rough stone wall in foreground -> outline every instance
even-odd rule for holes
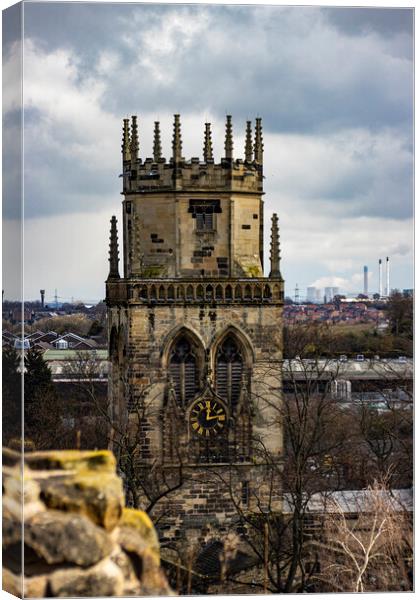
[[[5,449],[3,457],[3,589],[19,597],[60,597],[173,595],[160,568],[160,555],[158,539],[149,517],[142,511],[125,508],[122,483],[115,471],[115,459],[110,451],[59,451],[27,453],[23,460],[19,454]],[[20,573],[20,558],[22,550],[22,534],[24,554],[24,575]],[[24,526],[22,529],[22,506],[24,511]]]

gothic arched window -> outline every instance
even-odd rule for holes
[[[244,362],[243,355],[240,346],[233,335],[228,335],[218,348],[216,358],[216,372],[217,392],[233,409],[236,405],[240,394],[242,377]]]
[[[180,405],[185,406],[194,398],[199,388],[198,360],[197,355],[187,337],[183,335],[182,337],[178,338],[171,350],[169,361],[169,371],[175,391],[176,397]]]

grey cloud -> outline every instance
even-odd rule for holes
[[[40,217],[56,214],[61,214],[79,212],[94,212],[107,205],[111,210],[118,207],[121,184],[118,178],[119,164],[115,164],[115,169],[93,170],[81,162],[77,162],[71,157],[62,156],[55,158],[45,151],[40,151],[37,155],[36,159],[26,160],[25,179],[25,218]]]
[[[322,11],[333,25],[337,27],[342,32],[353,35],[359,35],[371,31],[375,31],[383,35],[394,35],[397,33],[406,33],[412,36],[413,32],[413,22],[414,10],[411,8],[404,9],[394,8],[375,8],[323,7]]]
[[[363,23],[364,14],[367,23],[389,23],[376,29],[385,34],[391,26],[388,18],[379,16],[386,10],[349,9],[342,13],[340,9],[323,10],[309,7],[258,7],[110,5],[58,5],[28,4],[26,10],[27,35],[53,47],[71,47],[78,58],[80,78],[97,73],[99,54],[105,49],[116,53],[119,59],[118,69],[100,75],[107,85],[102,101],[104,107],[116,114],[125,114],[128,109],[174,111],[182,108],[190,112],[208,108],[221,117],[227,110],[244,119],[257,108],[264,118],[266,127],[272,131],[328,131],[338,127],[360,126],[375,128],[391,124],[410,127],[412,115],[412,62],[401,58],[398,65],[392,55],[393,39],[386,38],[376,45],[372,41],[364,54],[360,53],[365,37],[365,30],[361,30],[360,47],[356,54],[351,45],[338,56],[334,45],[328,48],[328,40],[336,42],[335,26],[348,22],[351,30],[357,33],[356,23]],[[195,34],[186,48],[178,44],[175,52],[152,52],[144,39],[144,33],[155,27],[157,39],[173,15],[179,15],[187,25],[204,14],[209,20],[208,28]],[[157,80],[153,73],[156,65],[176,74],[176,83],[167,79]],[[343,81],[338,75],[345,66],[350,64],[348,81]],[[183,30],[174,28],[173,41],[182,41]],[[402,16],[396,23],[396,32],[401,29]],[[148,65],[141,64],[145,57],[151,58]],[[336,22],[330,21],[337,12]]]
[[[412,247],[407,244],[402,243],[394,245],[391,249],[391,252],[393,255],[406,256],[410,255],[412,252]]]
[[[107,205],[111,208],[118,202],[121,184],[118,177],[120,170],[120,159],[117,144],[114,163],[107,161],[94,167],[86,161],[76,157],[69,147],[74,140],[74,132],[68,128],[58,127],[53,130],[55,148],[51,147],[47,141],[38,140],[35,133],[31,133],[31,125],[42,121],[42,115],[37,109],[25,109],[25,127],[27,131],[25,149],[25,172],[24,176],[25,190],[25,218],[31,218],[63,213],[92,212]],[[9,207],[6,211],[7,216],[13,216]],[[97,148],[96,153],[100,155],[101,148]]]
[[[3,175],[2,182],[2,208],[3,218],[20,219],[22,214],[22,171],[21,166],[22,144],[22,118],[21,111],[15,110],[3,115],[3,138],[2,171]]]
[[[395,53],[396,36],[390,35],[390,22],[380,19],[375,10],[376,34],[370,37],[372,14],[363,10],[351,9],[337,13],[337,23],[331,19],[335,11],[308,7],[172,6],[168,5],[29,3],[25,5],[25,33],[43,51],[67,49],[78,74],[73,86],[88,87],[89,81],[100,82],[104,88],[99,100],[104,118],[108,115],[124,116],[134,113],[197,113],[207,110],[222,119],[226,111],[234,114],[234,133],[241,136],[245,119],[261,114],[266,132],[299,133],[317,138],[351,127],[376,131],[391,127],[410,149],[412,113],[412,62]],[[78,156],[65,150],[74,143],[87,143],[78,135],[77,120],[50,131],[46,114],[45,127],[54,141],[27,136],[26,174],[27,190],[27,216],[92,210],[119,197],[119,139],[115,145],[115,157],[93,168]],[[411,213],[410,191],[412,172],[411,155],[403,163],[396,156],[395,165],[386,160],[373,166],[367,157],[360,157],[360,166],[335,177],[326,177],[315,186],[305,180],[305,171],[312,166],[303,164],[299,185],[294,184],[286,191],[307,200],[321,199],[342,212],[405,218]],[[25,110],[27,132],[42,126],[44,115],[38,109]],[[403,11],[402,20],[396,22],[395,34],[406,32],[402,24],[407,14]],[[112,57],[110,65],[105,67],[101,61],[104,51]],[[357,30],[365,14],[367,27]],[[171,31],[164,30],[173,19],[177,20]],[[148,40],[145,36],[152,29],[155,38]],[[343,28],[346,22],[356,41]]]
[[[160,82],[153,87],[153,68],[144,70],[144,77],[133,78],[131,73],[124,82],[124,74],[119,73],[118,86],[110,86],[105,98],[114,111],[122,110],[130,92],[138,99],[139,105],[154,106],[158,109],[168,109],[174,105],[186,107],[190,110],[199,110],[208,105],[220,117],[233,106],[238,117],[245,118],[254,107],[264,116],[265,127],[272,131],[306,132],[331,131],[339,127],[359,126],[377,129],[385,125],[411,126],[412,110],[412,65],[407,61],[397,65],[379,48],[373,48],[358,57],[351,56],[352,47],[336,58],[333,46],[329,51],[317,47],[324,32],[314,39],[305,40],[301,31],[278,31],[272,26],[268,27],[225,21],[213,15],[208,32],[200,35],[180,57],[167,58],[176,74],[177,86],[170,82]],[[223,52],[212,46],[212,37],[219,31],[225,31]],[[237,39],[252,40],[252,52],[239,51]],[[352,65],[348,79],[345,81],[336,76],[345,65],[340,60]],[[293,43],[295,50],[287,49]]]
[[[265,133],[299,133],[304,138],[324,138],[336,132],[359,129],[375,133],[390,129],[402,143],[372,164],[368,153],[360,155],[358,167],[329,178],[318,163],[314,165],[301,158],[301,169],[287,182],[270,179],[268,171],[269,155],[273,158],[273,168],[281,168],[278,157],[266,145],[267,169],[267,207],[274,206],[286,222],[285,209],[300,226],[293,230],[294,243],[304,242],[318,215],[332,215],[334,224],[344,217],[377,215],[400,220],[398,232],[390,225],[383,247],[403,256],[410,242],[402,232],[412,208],[412,24],[412,12],[362,9],[328,9],[315,7],[187,6],[130,4],[25,3],[25,35],[47,53],[65,49],[77,71],[73,85],[85,90],[98,81],[105,87],[98,99],[102,110],[92,112],[109,121],[136,112],[151,115],[208,113],[223,119],[225,111],[233,113],[235,135],[243,135],[243,122],[259,113],[263,118]],[[38,247],[40,237],[48,247],[52,224],[69,239],[67,247],[60,246],[43,268],[49,272],[49,286],[75,288],[103,290],[102,277],[106,255],[108,216],[96,218],[102,207],[118,213],[120,185],[119,138],[110,144],[108,131],[99,121],[83,136],[78,113],[64,120],[35,108],[26,111],[26,217],[53,216],[49,219],[28,219],[34,249]],[[325,266],[320,261],[319,239],[328,239],[332,227],[319,223],[309,260],[302,261],[290,247],[287,228],[284,233],[284,274],[292,287],[298,279],[300,287],[325,275]],[[12,152],[17,116],[9,113],[5,121],[5,139],[9,141],[6,169],[11,174],[16,163]],[[74,233],[83,237],[83,250],[76,256],[91,257],[92,263],[85,266],[85,279],[81,278],[74,250]],[[19,200],[14,184],[8,185],[9,215],[14,215]],[[402,287],[411,277],[410,266],[400,264],[396,284]],[[27,268],[37,275],[40,262],[28,254]],[[370,244],[370,224],[359,233],[364,242]],[[95,158],[90,162],[85,159],[93,136]],[[310,170],[319,168],[322,173],[321,181],[311,180]],[[165,28],[174,15],[178,20],[170,35]],[[353,230],[347,231],[349,253],[353,252]],[[103,52],[116,61],[104,67]],[[63,272],[62,265],[74,264],[74,273]],[[146,40],[145,34],[153,29],[154,39]],[[202,132],[201,128],[196,145],[201,149]],[[105,151],[100,145],[106,135],[108,143]],[[167,38],[175,44],[165,51]],[[374,261],[375,246],[368,259]],[[34,295],[40,287],[33,283]],[[368,264],[364,255],[359,263]],[[14,38],[8,37],[6,49]],[[235,143],[239,155],[243,150]]]
[[[4,10],[2,22],[2,40],[3,62],[6,55],[7,55],[14,43],[21,40],[22,7],[22,3],[18,3],[12,6],[11,6]]]

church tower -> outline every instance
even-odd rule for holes
[[[280,496],[280,483],[270,480],[270,462],[282,460],[282,434],[278,406],[281,399],[282,319],[284,284],[280,270],[280,252],[277,214],[272,217],[269,277],[264,277],[263,237],[264,221],[263,198],[263,142],[261,118],[246,123],[244,158],[234,160],[234,142],[231,116],[227,116],[223,159],[215,162],[210,122],[204,125],[203,157],[183,158],[180,115],[174,116],[171,158],[167,161],[162,155],[159,122],[154,125],[153,157],[141,159],[142,142],[136,116],[124,120],[122,148],[123,203],[120,223],[112,216],[109,255],[110,270],[106,285],[110,355],[109,400],[115,453],[122,452],[120,441],[125,432],[131,432],[135,440],[136,464],[148,482],[151,471],[172,490],[156,503],[151,516],[161,514],[165,538],[176,537],[187,530],[200,534],[207,525],[226,532],[237,520],[232,494],[250,511],[258,501],[260,507]],[[124,262],[119,266],[118,228]]]

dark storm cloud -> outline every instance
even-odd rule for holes
[[[115,163],[110,165],[108,161],[103,165],[99,162],[93,166],[88,160],[79,159],[69,150],[74,140],[74,134],[70,128],[55,128],[54,133],[54,144],[55,152],[46,142],[36,145],[36,137],[32,138],[31,133],[31,124],[38,123],[42,117],[36,109],[26,109],[25,114],[25,127],[28,131],[25,147],[25,218],[40,217],[59,213],[92,212],[107,206],[112,207],[119,195],[121,185],[118,176],[120,167],[118,152],[115,153]]]
[[[33,39],[42,44],[49,49],[55,49],[60,47],[79,48],[87,61],[94,59],[97,52],[105,46],[120,47],[121,29],[120,20],[130,18],[134,10],[133,5],[128,4],[92,3],[60,3],[46,2],[42,3],[30,2],[25,5],[25,36]],[[144,5],[145,13],[150,10],[148,6]]]
[[[412,8],[369,8],[323,7],[321,10],[327,17],[331,23],[344,33],[352,35],[359,35],[370,31],[374,31],[382,35],[393,36],[397,33],[405,33],[411,36],[413,35],[413,14],[414,12]]]
[[[26,55],[40,75],[27,72],[26,145],[26,216],[96,210],[118,196],[120,117],[135,113],[159,116],[179,112],[187,116],[207,112],[222,121],[227,111],[234,115],[234,135],[242,135],[244,120],[262,115],[265,134],[297,135],[315,140],[331,138],[337,131],[344,131],[345,142],[336,144],[320,161],[316,150],[305,157],[301,142],[293,150],[297,166],[289,180],[278,181],[278,189],[307,200],[321,199],[347,214],[383,215],[405,218],[410,214],[412,93],[412,77],[410,11],[393,11],[395,28],[387,10],[353,9],[323,9],[315,7],[213,6],[53,3],[25,3]],[[338,164],[341,152],[352,150],[351,129],[369,131],[384,148],[391,144],[382,131],[387,129],[398,142],[390,153],[376,153],[367,148],[357,157],[358,145],[345,165]],[[279,162],[280,142],[265,153]],[[317,173],[312,181],[310,171]]]
[[[28,4],[26,8],[26,35],[50,48],[68,47],[77,55],[80,78],[98,74],[99,58],[104,49],[118,57],[118,68],[99,75],[107,85],[102,100],[103,106],[115,114],[124,114],[135,109],[173,112],[177,110],[198,111],[207,108],[220,116],[233,111],[242,120],[256,109],[264,116],[266,128],[272,131],[295,131],[316,132],[354,126],[379,128],[385,124],[410,126],[412,115],[411,89],[412,69],[410,44],[390,39],[393,14],[396,22],[394,36],[407,31],[412,12],[362,9],[321,9],[309,7],[292,8],[288,7],[192,6],[74,5]],[[337,38],[337,29],[361,38],[359,46],[351,39],[347,45]],[[366,34],[373,30],[384,37],[384,41],[366,40]],[[189,28],[198,22],[197,32],[185,43]],[[145,33],[155,31],[154,47]],[[174,77],[155,77],[158,69]],[[180,22],[167,32],[174,15]],[[199,28],[200,18],[207,19],[205,27]],[[165,52],[165,44],[169,41],[173,48]]]
[[[18,3],[4,10],[2,22],[2,45],[3,57],[9,53],[12,46],[16,41],[20,41],[22,37],[22,3]]]

